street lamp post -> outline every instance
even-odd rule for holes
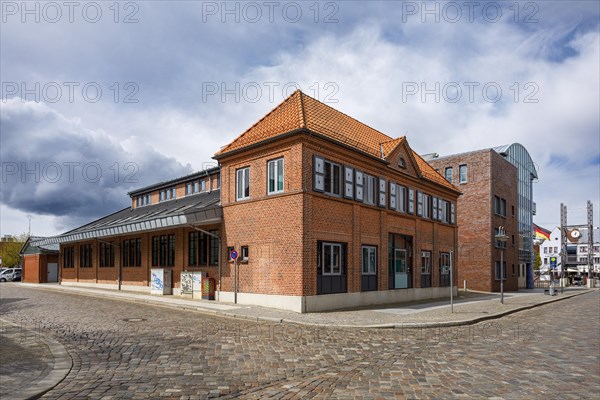
[[[504,227],[500,226],[495,236],[496,240],[501,242],[501,251],[500,274],[500,289],[501,295],[500,299],[502,304],[504,304],[504,281],[505,279],[503,255],[504,253],[504,245],[508,239]]]

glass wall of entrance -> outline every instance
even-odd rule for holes
[[[388,267],[389,272],[388,281],[388,288],[393,289],[412,288],[412,237],[410,236],[395,234],[389,234],[388,249]]]

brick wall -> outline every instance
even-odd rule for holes
[[[101,239],[105,242],[115,242],[115,262],[113,267],[99,267],[99,241],[86,241],[70,243],[61,245],[61,254],[66,246],[75,246],[74,262],[75,268],[64,268],[62,257],[60,261],[61,279],[66,282],[74,282],[108,284],[118,284],[118,267],[122,264],[122,249],[118,246],[122,246],[124,240],[141,238],[142,242],[141,266],[121,266],[121,279],[122,285],[139,286],[149,286],[150,272],[152,268],[152,236],[175,235],[175,258],[173,267],[166,267],[172,270],[172,288],[180,288],[180,275],[182,271],[199,271],[206,272],[209,277],[218,278],[218,267],[206,265],[202,266],[189,266],[189,238],[188,234],[194,230],[190,228],[176,228],[138,234],[106,238]],[[80,268],[79,245],[92,244],[93,252],[93,268]],[[208,230],[220,229],[220,225],[211,225],[202,228]]]
[[[407,169],[400,169],[393,163],[387,166],[380,162],[330,144],[315,140],[308,140],[304,147],[305,219],[304,243],[305,249],[305,294],[316,295],[316,274],[317,244],[318,240],[348,243],[348,292],[361,292],[361,245],[377,245],[378,261],[378,290],[388,290],[388,236],[390,232],[413,237],[412,270],[413,287],[420,288],[420,250],[432,250],[432,286],[439,286],[439,253],[452,251],[456,254],[457,227],[402,213],[341,198],[336,198],[312,191],[313,169],[313,156],[317,154],[331,161],[352,166],[376,177],[383,176],[399,184],[421,190],[428,194],[441,197],[449,201],[456,201],[457,195],[436,185],[422,180],[414,176],[416,172],[405,149],[400,148],[396,152],[402,154],[407,164]]]
[[[40,254],[31,254],[27,255],[24,255],[23,259],[24,263],[23,268],[23,281],[29,283],[41,283],[40,264]]]
[[[500,261],[500,249],[495,248],[495,227],[504,226],[509,237],[504,255],[507,267],[507,279],[505,283],[505,290],[517,290],[518,266],[517,256],[518,238],[517,216],[511,216],[512,205],[518,210],[517,177],[517,169],[492,149],[460,154],[430,161],[431,165],[443,174],[446,167],[453,167],[453,182],[464,194],[458,199],[457,212],[459,257],[458,266],[458,283],[460,287],[466,279],[468,288],[483,291],[500,291],[500,281],[495,281],[495,261]],[[494,194],[506,199],[507,217],[494,216]],[[466,163],[468,170],[467,183],[459,183],[459,167]],[[515,235],[515,246],[512,245],[512,235]],[[515,275],[512,274],[512,264],[515,264]]]
[[[303,196],[301,167],[302,153],[301,143],[296,140],[283,140],[276,144],[245,153],[242,157],[232,157],[221,161],[221,196],[223,208],[223,221],[224,227],[223,248],[234,247],[240,252],[242,246],[249,246],[249,259],[247,263],[240,263],[238,267],[238,291],[242,292],[285,295],[302,295],[302,280],[303,252],[302,231]],[[267,161],[284,157],[284,192],[280,194],[267,195]],[[250,167],[250,199],[241,201],[235,201],[236,170],[244,167]],[[225,291],[234,291],[234,264],[223,262],[223,277],[221,289]],[[223,260],[227,260],[225,251]]]

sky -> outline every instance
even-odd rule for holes
[[[420,154],[435,153],[445,155],[519,142],[527,148],[537,166],[539,178],[533,185],[537,211],[534,222],[550,230],[559,223],[559,204],[567,204],[569,224],[586,224],[586,201],[594,202],[595,226],[600,224],[600,1],[509,1],[449,2],[377,1],[270,2],[154,1],[40,2],[2,1],[0,32],[0,160],[2,167],[0,186],[0,236],[26,232],[46,236],[59,234],[130,205],[128,191],[214,166],[213,154],[266,114],[297,89],[393,137],[406,135],[412,148]]]

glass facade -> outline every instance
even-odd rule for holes
[[[518,210],[519,244],[519,263],[526,265],[527,288],[533,288],[533,265],[535,258],[533,251],[533,217],[534,213],[533,190],[533,181],[538,178],[536,167],[526,148],[520,144],[516,143],[510,145],[498,147],[493,149],[518,168],[518,197],[519,201]]]

